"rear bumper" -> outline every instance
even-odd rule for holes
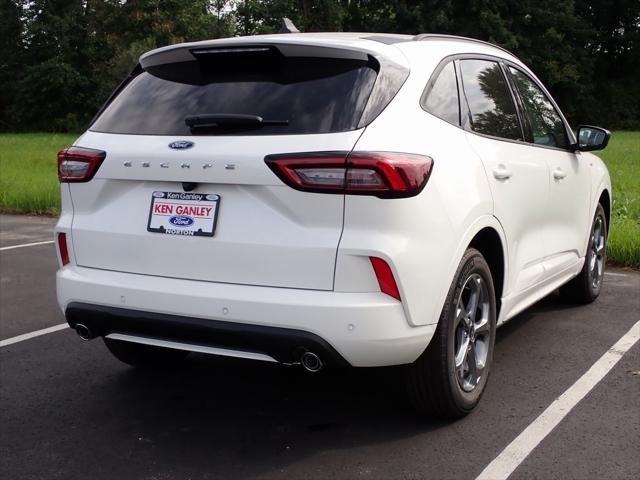
[[[288,363],[298,355],[296,348],[318,349],[326,354],[328,363],[362,366],[381,366],[411,363],[422,353],[433,335],[436,325],[413,327],[408,324],[401,303],[380,292],[360,293],[347,293],[213,283],[115,272],[72,266],[66,266],[57,272],[57,294],[59,304],[71,324],[93,322],[98,335],[113,333],[159,338],[164,340],[242,350],[266,354],[279,362]]]

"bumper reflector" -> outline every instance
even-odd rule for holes
[[[66,233],[58,233],[57,238],[58,247],[62,264],[64,266],[70,263],[67,243],[66,238]]]
[[[380,258],[374,257],[370,257],[371,262],[375,272],[381,291],[391,296],[401,302],[400,294],[394,277],[390,267],[387,262]]]

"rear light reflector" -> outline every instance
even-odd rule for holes
[[[58,247],[62,264],[64,266],[70,263],[68,248],[66,238],[66,233],[58,233],[57,238]]]
[[[375,257],[370,257],[371,262],[379,284],[381,291],[391,296],[399,301],[401,300],[399,291],[394,277],[390,267],[387,262],[382,259]]]
[[[325,193],[343,193],[345,185],[346,160],[347,152],[319,152],[315,153],[269,155],[265,158],[265,162],[282,181],[295,189],[312,192]]]
[[[86,182],[92,179],[98,169],[106,156],[106,152],[99,150],[77,147],[70,147],[62,150],[58,153],[58,176],[60,182]]]
[[[309,192],[372,195],[382,198],[403,198],[417,195],[424,187],[431,173],[433,161],[430,157],[421,155],[390,152],[314,152],[308,153],[268,155],[264,161],[284,183],[296,189]]]

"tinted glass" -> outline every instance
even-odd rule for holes
[[[471,128],[478,133],[515,140],[522,140],[522,134],[518,118],[511,94],[499,64],[495,62],[483,60],[462,60],[460,63],[465,95],[470,111]]]
[[[531,126],[534,143],[538,144],[564,148],[568,148],[568,142],[564,125],[559,115],[553,105],[541,89],[536,85],[534,81],[521,71],[510,66],[510,71],[514,79],[525,107],[525,113]]]
[[[228,62],[223,69],[218,65],[208,66],[193,62],[173,67],[176,71],[162,73],[162,78],[144,72],[131,81],[92,125],[91,130],[110,133],[165,135],[187,135],[191,133],[185,122],[186,116],[209,114],[238,114],[257,115],[266,120],[287,120],[289,125],[273,125],[236,132],[245,135],[321,133],[352,130],[356,128],[376,78],[376,70],[363,61],[297,57],[277,59],[267,65]],[[207,134],[230,133],[211,130]]]
[[[453,62],[450,62],[442,69],[427,96],[424,106],[427,111],[435,115],[452,124],[459,125],[459,105],[457,83],[455,70]]]

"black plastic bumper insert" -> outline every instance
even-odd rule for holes
[[[348,366],[348,362],[330,345],[320,337],[310,332],[294,329],[254,325],[126,309],[81,303],[70,303],[65,312],[68,323],[73,329],[79,323],[87,326],[94,336],[105,336],[112,333],[117,333],[189,344],[265,354],[282,363],[297,363],[304,351],[310,351],[318,355],[327,365]]]

